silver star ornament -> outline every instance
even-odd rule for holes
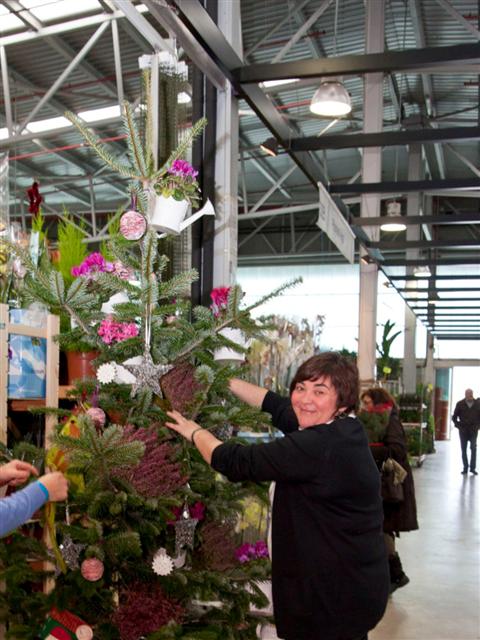
[[[143,356],[141,364],[122,364],[126,369],[135,376],[136,380],[132,385],[131,396],[132,398],[137,395],[138,391],[144,388],[148,388],[159,397],[163,398],[162,390],[160,386],[159,379],[173,367],[173,365],[167,364],[155,364],[150,353],[146,352]]]

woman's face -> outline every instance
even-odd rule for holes
[[[364,395],[362,398],[362,408],[367,411],[372,411],[373,407],[374,407],[374,403],[372,399],[369,395]]]
[[[301,429],[325,423],[331,420],[338,412],[337,403],[338,395],[329,377],[322,377],[315,380],[306,380],[297,384],[291,395],[291,403]]]

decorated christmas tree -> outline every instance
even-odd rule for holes
[[[35,265],[26,253],[18,252],[27,271],[22,292],[24,305],[34,301],[71,320],[71,329],[60,334],[60,344],[87,343],[96,354],[94,377],[78,382],[70,395],[75,402],[73,410],[58,410],[58,428],[51,442],[47,443],[46,463],[50,468],[63,470],[70,479],[69,501],[64,505],[48,505],[39,517],[42,527],[32,534],[32,526],[12,535],[1,549],[1,575],[7,587],[0,595],[0,617],[10,638],[68,638],[110,640],[168,639],[201,640],[256,638],[256,627],[263,618],[252,610],[267,604],[257,583],[270,575],[265,543],[242,545],[235,529],[246,497],[254,495],[265,501],[265,486],[227,483],[204,462],[195,448],[163,427],[169,408],[177,409],[226,440],[243,428],[251,431],[266,423],[266,416],[236,401],[228,391],[228,379],[241,373],[231,359],[218,360],[218,349],[229,348],[235,358],[247,349],[229,338],[225,330],[233,329],[246,340],[261,337],[263,328],[251,318],[252,307],[242,307],[242,291],[236,286],[213,290],[211,307],[190,307],[189,288],[198,275],[192,270],[166,278],[168,259],[158,252],[158,229],[152,223],[152,203],[160,196],[174,201],[198,199],[195,170],[182,158],[195,135],[206,125],[198,122],[161,167],[155,170],[149,150],[148,126],[139,126],[131,106],[124,104],[124,119],[129,151],[128,160],[112,157],[106,148],[72,116],[88,142],[110,167],[131,180],[132,207],[115,215],[110,224],[110,241],[73,267],[71,283],[47,260]],[[40,454],[32,449],[22,455],[27,460]],[[285,287],[260,299],[258,305],[281,292]],[[44,578],[54,577],[45,590]]]

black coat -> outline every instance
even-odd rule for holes
[[[472,406],[469,407],[465,399],[463,399],[456,403],[455,409],[452,418],[455,427],[467,431],[474,429],[478,429],[480,426],[480,399],[474,400]]]
[[[404,495],[404,500],[398,504],[384,502],[384,531],[388,533],[395,533],[414,530],[418,529],[416,502],[413,475],[408,460],[408,451],[405,433],[396,408],[394,407],[391,411],[384,438],[382,442],[384,446],[372,446],[371,450],[379,469],[385,460],[390,457],[396,460],[408,473],[403,483]]]
[[[212,466],[233,481],[277,481],[272,511],[272,585],[275,619],[278,635],[289,640],[336,640],[360,637],[376,625],[383,615],[388,597],[389,577],[382,531],[383,518],[378,471],[369,451],[367,439],[362,426],[356,418],[338,418],[330,424],[315,426],[299,431],[289,400],[268,392],[262,408],[272,415],[274,425],[287,432],[287,436],[269,443],[246,446],[235,443],[224,443],[213,451]]]

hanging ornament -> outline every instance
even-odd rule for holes
[[[233,427],[230,423],[226,422],[220,426],[213,430],[212,431],[216,438],[220,440],[225,441],[229,440],[232,436],[233,432]]]
[[[145,233],[147,228],[147,220],[142,214],[134,209],[130,209],[121,216],[120,221],[120,232],[125,239],[132,241],[136,241],[141,239]]]
[[[104,565],[102,561],[97,558],[88,558],[83,561],[81,565],[81,571],[82,577],[86,580],[91,582],[95,582],[99,580],[103,576],[104,570]]]
[[[160,378],[171,369],[173,365],[165,364],[154,364],[151,354],[146,349],[140,364],[129,364],[123,363],[124,368],[136,377],[136,381],[132,384],[131,397],[133,397],[142,389],[147,388],[161,398],[163,397],[159,381]]]
[[[69,535],[65,535],[63,542],[59,546],[60,551],[68,568],[72,570],[79,568],[79,559],[80,555],[83,550],[87,545],[79,543],[75,543]]]
[[[104,411],[99,407],[92,407],[87,410],[86,415],[90,417],[93,421],[94,425],[98,430],[104,427],[106,420],[106,415]]]
[[[172,559],[167,553],[165,548],[160,548],[155,554],[152,561],[152,568],[155,574],[161,576],[165,576],[170,574],[173,570],[174,564]]]
[[[110,383],[114,381],[116,376],[116,367],[114,362],[108,362],[110,363],[105,363],[99,366],[96,373],[97,380],[102,384],[106,384]]]
[[[27,190],[27,194],[29,199],[29,207],[28,212],[36,216],[39,212],[40,206],[44,198],[40,195],[38,182],[34,181],[31,187]]]
[[[12,269],[15,276],[19,279],[23,279],[25,276],[27,272],[26,268],[23,264],[20,258],[15,258],[13,261],[12,265]]]
[[[187,504],[185,503],[181,516],[175,523],[175,555],[177,558],[184,547],[192,549],[194,541],[194,533],[198,522],[198,518],[191,518],[189,509]]]

